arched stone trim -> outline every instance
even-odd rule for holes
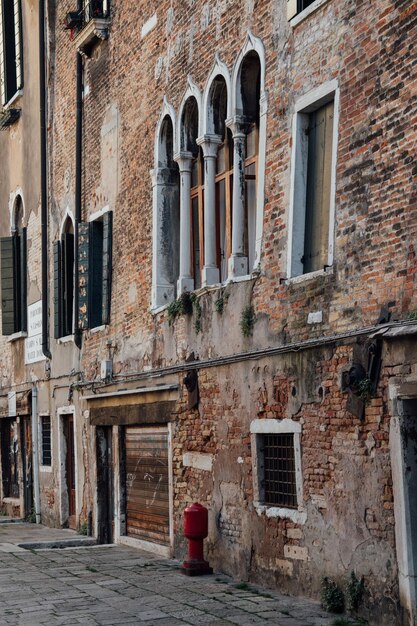
[[[14,232],[18,229],[18,224],[16,224],[16,217],[15,213],[18,200],[20,199],[22,204],[23,213],[22,214],[22,222],[21,226],[26,226],[26,212],[23,192],[21,187],[17,187],[14,192],[10,193],[9,198],[9,209],[10,231]]]
[[[240,77],[242,64],[243,60],[248,53],[253,51],[257,53],[260,61],[261,72],[260,79],[260,99],[262,104],[263,99],[265,96],[265,69],[266,65],[265,54],[265,49],[261,39],[253,35],[249,29],[245,43],[240,52],[235,62],[232,75],[233,112],[234,115],[242,115],[242,100],[240,90]],[[261,116],[262,114],[262,106],[261,108]]]
[[[221,76],[224,78],[227,90],[227,112],[226,119],[231,118],[233,109],[232,106],[232,86],[231,77],[228,68],[220,59],[218,53],[216,53],[214,64],[207,81],[205,87],[203,94],[202,107],[202,134],[214,134],[214,129],[210,125],[210,111],[212,95],[212,90],[213,82],[217,76]]]
[[[255,234],[255,250],[253,266],[248,269],[250,273],[259,269],[261,257],[263,227],[265,187],[266,151],[266,125],[268,105],[268,97],[265,88],[265,74],[266,68],[265,49],[262,40],[254,35],[249,30],[246,41],[239,54],[235,63],[232,75],[232,96],[233,100],[232,121],[242,115],[243,108],[242,99],[242,95],[240,87],[242,62],[249,52],[254,52],[259,56],[260,68],[259,137],[259,148],[257,182],[256,219]]]
[[[61,239],[64,233],[67,232],[66,229],[67,220],[70,220],[72,224],[73,229],[75,229],[75,219],[72,211],[67,207],[63,219],[62,219],[60,228],[59,237]]]
[[[174,142],[173,151],[175,155],[177,152],[177,120],[175,110],[173,106],[169,102],[164,95],[163,103],[159,119],[157,125],[155,134],[154,149],[154,167],[156,170],[159,166],[161,150],[161,133],[164,121],[167,116],[171,119],[173,129]],[[151,174],[152,177],[152,171]]]
[[[150,172],[152,180],[153,194],[152,276],[152,286],[151,309],[154,310],[171,302],[176,296],[176,284],[178,277],[177,263],[175,259],[175,254],[179,246],[179,173],[173,159],[177,151],[176,113],[173,107],[164,96],[163,104],[156,130],[154,148],[154,169]],[[164,144],[164,134],[166,130],[166,124],[170,124],[172,129],[172,154],[168,157],[166,153],[167,148]]]
[[[202,117],[201,113],[202,109],[202,96],[198,87],[194,82],[190,74],[187,79],[187,88],[181,102],[178,114],[177,135],[176,148],[177,146],[177,153],[183,151],[184,139],[184,130],[183,120],[184,110],[187,102],[190,97],[194,97],[197,103],[198,111],[198,130],[197,137],[201,136],[202,132]]]

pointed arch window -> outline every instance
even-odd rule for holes
[[[74,304],[74,230],[72,220],[67,216],[60,240],[54,243],[54,316],[55,338],[65,337],[73,334]]]
[[[24,213],[22,197],[18,195],[15,201],[13,215],[12,236],[0,238],[1,263],[2,335],[11,335],[15,333],[27,331],[27,232],[23,224],[23,217]]]

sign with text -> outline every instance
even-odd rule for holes
[[[38,301],[28,306],[28,336],[25,341],[25,363],[28,364],[44,360],[45,358],[42,352],[42,302]]]

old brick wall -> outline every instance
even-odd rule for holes
[[[113,1],[110,37],[97,46],[85,64],[83,171],[83,219],[107,205],[114,213],[114,248],[111,323],[102,330],[84,332],[80,366],[87,381],[98,380],[100,360],[108,356],[107,340],[114,346],[114,370],[117,382],[124,383],[127,375],[180,362],[194,352],[197,358],[205,359],[311,339],[374,325],[384,304],[396,319],[405,319],[416,308],[414,239],[416,234],[415,169],[413,159],[416,87],[414,47],[417,7],[405,1],[330,0],[294,29],[286,22],[286,2],[216,1],[164,1],[157,4],[157,26],[141,39],[141,29],[155,9],[145,2],[125,3]],[[352,362],[352,345],[335,346],[200,371],[201,406],[192,413],[180,404],[173,437],[175,526],[178,556],[185,545],[179,540],[183,507],[196,498],[210,506],[209,554],[214,566],[243,578],[251,577],[293,591],[317,595],[321,575],[330,574],[342,580],[352,568],[366,576],[368,599],[391,619],[397,599],[394,530],[388,437],[387,377],[396,359],[386,362],[378,394],[367,409],[364,423],[346,412],[346,396],[340,392],[340,371]],[[155,131],[165,96],[178,112],[189,74],[202,90],[217,52],[231,71],[249,29],[264,42],[266,59],[266,87],[268,96],[264,225],[259,277],[201,295],[201,331],[196,333],[195,316],[182,316],[171,325],[166,311],[150,314],[152,255],[152,190],[149,172],[153,166]],[[334,266],[325,275],[288,283],[286,266],[292,137],[291,130],[295,101],[311,89],[337,78],[341,93],[337,159],[335,247]],[[307,523],[301,528],[284,519],[267,519],[253,510],[252,457],[248,427],[253,419],[290,417],[302,423],[302,464]],[[74,212],[75,155],[75,46],[61,26],[66,12],[74,8],[72,2],[57,2],[50,98],[54,108],[50,132],[52,197],[51,245],[67,208]],[[213,473],[182,466],[182,455],[186,450],[213,455]],[[239,325],[243,309],[251,303],[257,316],[252,336],[243,337]],[[308,313],[322,311],[322,323],[307,324]],[[216,311],[215,300],[225,296],[224,313]]]

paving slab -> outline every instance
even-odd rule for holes
[[[295,626],[331,626],[336,618],[324,612],[317,603],[301,598],[294,598],[252,585],[238,584],[224,575],[186,578],[181,574],[178,562],[161,558],[126,546],[91,546],[65,547],[65,541],[78,539],[75,532],[65,529],[51,529],[31,524],[0,524],[0,626],[72,625],[77,624],[111,626],[134,624],[141,626],[248,626],[252,625]],[[13,549],[25,543],[41,545],[41,549]],[[51,541],[63,549],[44,549]],[[6,546],[2,552],[1,544]]]

